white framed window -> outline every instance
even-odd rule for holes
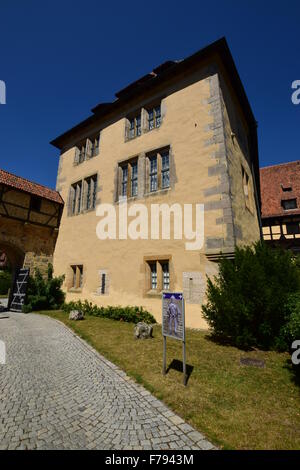
[[[132,139],[141,135],[141,112],[139,112],[139,114],[133,117],[129,118],[128,117],[129,125],[128,138],[131,139]]]
[[[161,263],[163,276],[163,290],[169,290],[170,288],[170,279],[169,266],[169,262],[167,261]]]
[[[156,191],[158,188],[158,176],[157,159],[157,155],[150,157],[150,192]]]
[[[157,267],[156,262],[150,264],[151,274],[151,288],[152,290],[156,290],[157,288]]]
[[[147,272],[148,272],[147,276],[149,276],[147,283],[148,285],[148,290],[155,291],[159,293],[163,290],[170,290],[170,274],[169,259],[161,258],[163,259],[155,259],[145,260],[148,266]]]
[[[149,176],[148,191],[152,192],[163,189],[168,189],[170,186],[170,152],[169,148],[164,148],[164,149],[153,152],[147,155],[148,160]]]
[[[161,106],[159,103],[159,105],[152,107],[147,110],[148,112],[148,130],[152,130],[152,129],[160,127],[161,123]]]
[[[77,182],[71,185],[69,193],[68,216],[77,215],[86,210],[94,209],[96,204],[97,188],[97,175],[93,175]]]
[[[131,164],[131,196],[136,196],[138,192],[138,165],[137,161],[136,161]]]
[[[97,184],[97,175],[94,175],[84,180],[86,187],[85,208],[86,210],[93,209],[94,209],[96,204]]]
[[[90,138],[87,138],[86,141],[79,145],[75,147],[75,151],[74,164],[76,165],[80,164],[89,159],[99,154],[100,142],[100,133],[101,135],[100,131],[97,135]]]
[[[121,170],[120,191],[118,196],[124,197],[128,197],[126,198],[137,196],[138,192],[138,162],[137,158],[135,158],[121,163],[120,162],[119,166]]]
[[[162,188],[168,188],[170,185],[170,176],[169,157],[169,151],[164,151],[166,152],[161,153],[161,176]]]

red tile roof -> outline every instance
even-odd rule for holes
[[[300,214],[300,160],[292,162],[266,167],[260,169],[261,198],[262,200],[262,218],[277,216],[285,216],[289,215]],[[282,200],[287,200],[290,199],[297,199],[297,209],[288,210],[284,210],[282,206]],[[284,191],[284,189],[291,189],[291,190]]]
[[[30,181],[24,178],[15,175],[0,169],[0,183],[26,192],[55,202],[60,204],[64,204],[63,200],[58,192],[45,186]]]

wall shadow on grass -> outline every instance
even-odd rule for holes
[[[221,346],[234,347],[242,351],[249,352],[254,350],[255,348],[248,346],[250,347],[239,347],[235,344],[234,344],[233,340],[227,337],[210,333],[212,334],[205,335],[205,339],[214,343]]]

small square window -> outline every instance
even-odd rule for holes
[[[31,210],[35,211],[36,212],[40,212],[41,208],[41,203],[42,201],[40,197],[36,196],[31,196],[31,200],[30,204]]]
[[[294,197],[294,199],[290,199],[284,200],[281,201],[283,209],[285,210],[289,210],[296,209],[297,207],[297,201]]]
[[[291,223],[286,223],[286,227],[287,233],[288,235],[292,235],[299,234],[300,232],[299,222],[289,222]]]
[[[158,293],[164,290],[170,290],[170,281],[169,260],[167,259],[160,259],[156,260],[145,260],[148,265],[148,272],[147,276],[150,276],[147,281],[148,287],[151,291],[155,290]]]
[[[283,192],[290,192],[292,191],[292,187],[290,183],[281,183],[281,187]]]

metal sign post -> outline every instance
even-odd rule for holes
[[[14,285],[10,302],[9,306],[9,310],[16,312],[21,312],[24,304],[27,288],[29,278],[29,274],[30,270],[27,268],[21,268],[18,272],[15,279]]]
[[[167,336],[174,339],[182,341],[183,357],[183,384],[187,385],[186,364],[186,354],[185,331],[185,318],[184,297],[182,292],[164,292],[162,295],[162,324],[163,346],[163,375],[166,375],[166,346]]]

